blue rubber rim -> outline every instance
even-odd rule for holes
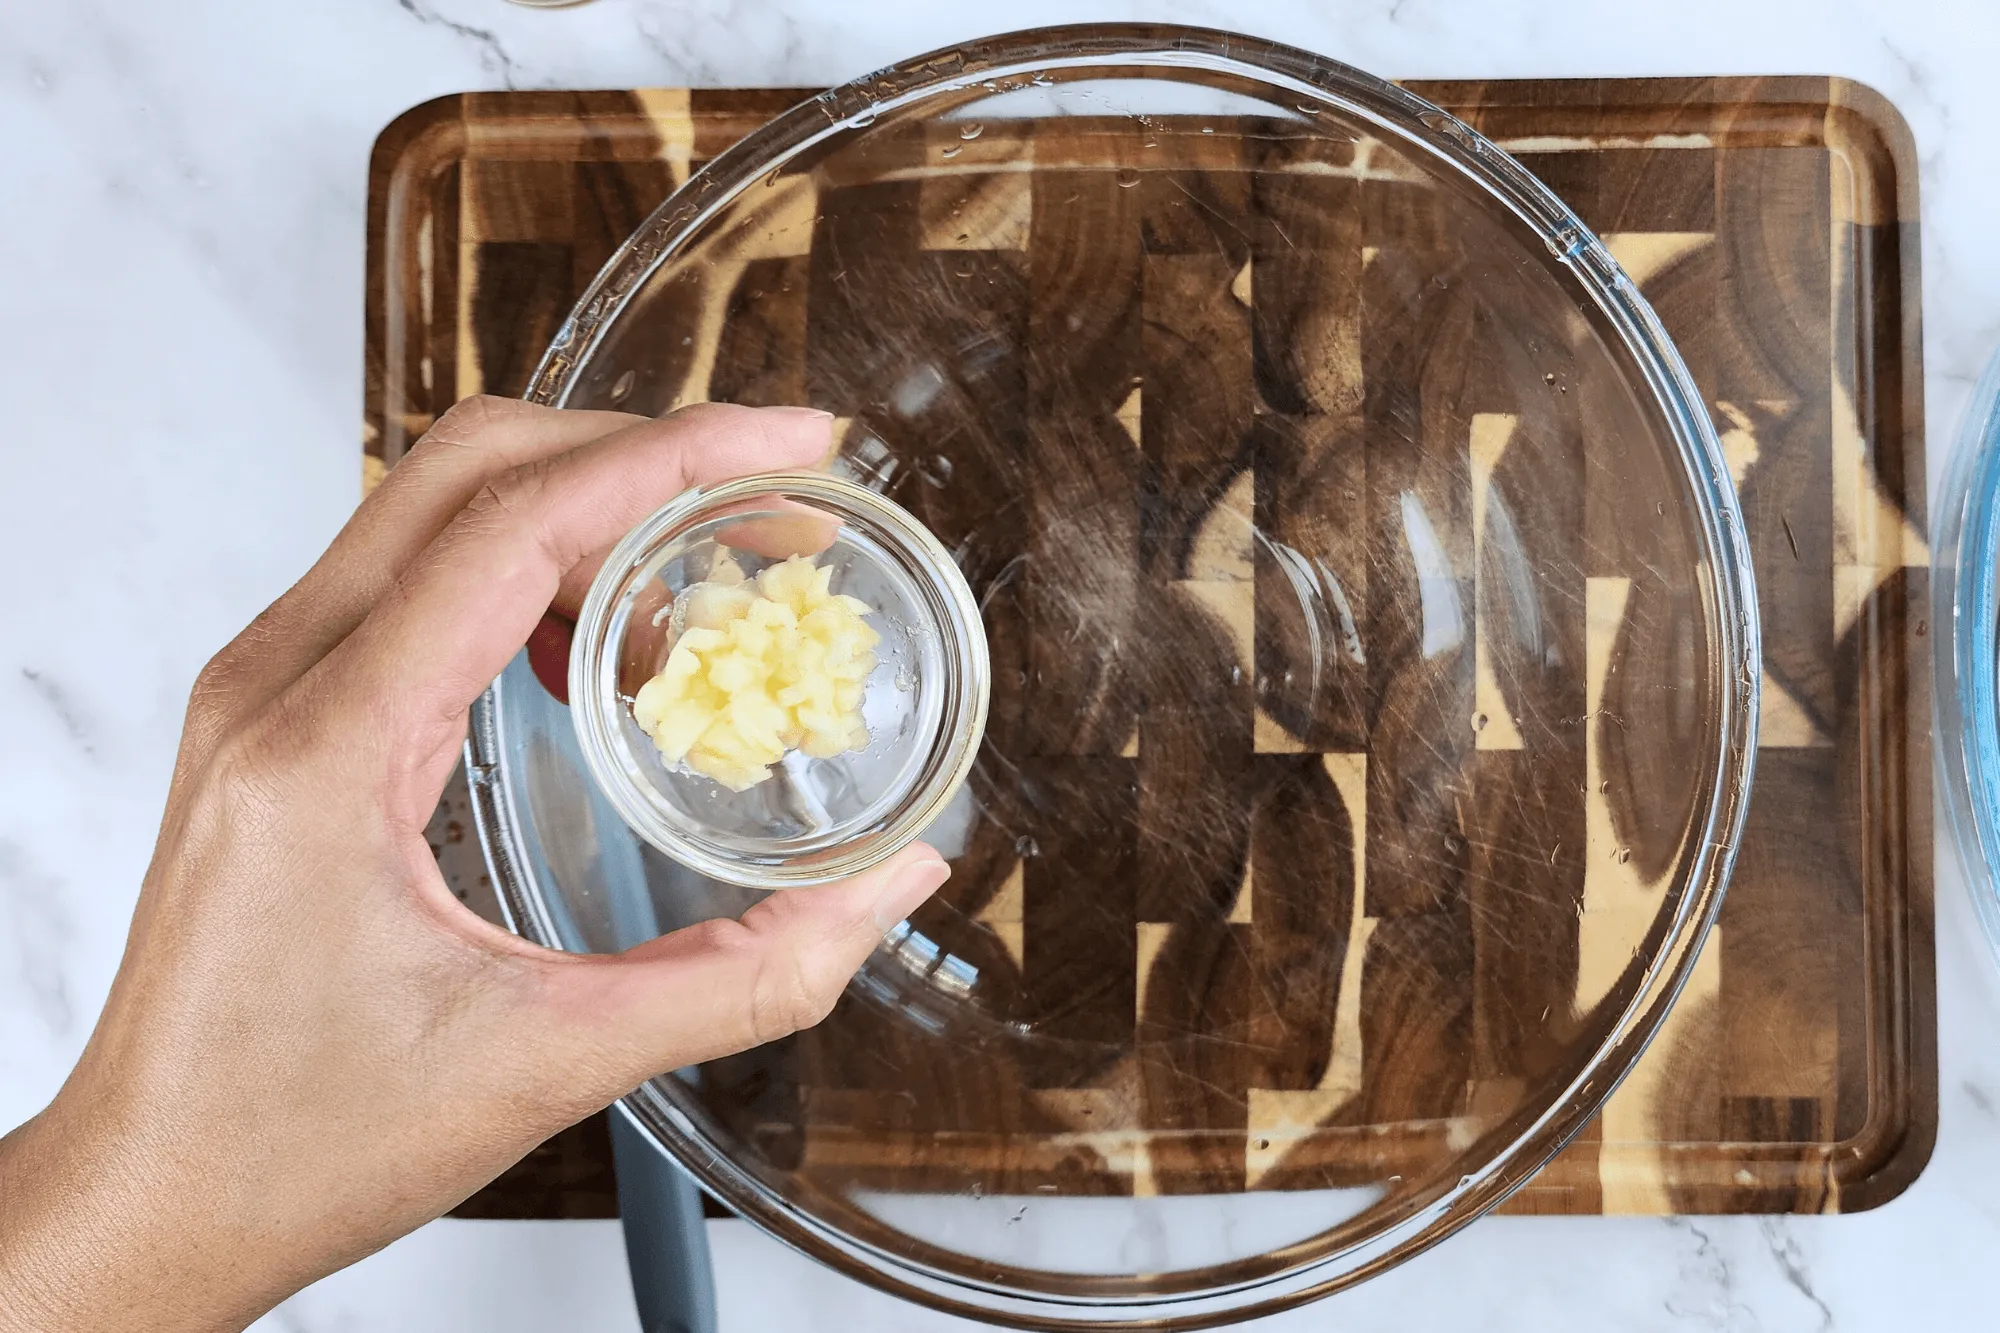
[[[1996,888],[1994,868],[2000,865],[2000,582],[1994,575],[2000,568],[2000,411],[2000,354],[1986,370],[1963,420],[1943,489],[1940,540],[1934,563],[1933,616],[1940,633],[1949,633],[1949,647],[1936,653],[1935,707],[1939,762],[1947,816],[1970,896],[1990,945],[2000,957],[2000,888]]]

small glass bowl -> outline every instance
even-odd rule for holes
[[[894,502],[851,482],[815,473],[771,473],[688,490],[632,531],[611,553],[586,596],[572,648],[569,689],[578,740],[591,775],[629,826],[666,855],[712,878],[763,889],[795,888],[841,879],[877,865],[919,837],[962,785],[984,733],[989,693],[989,657],[978,604],[951,556],[921,524]],[[871,738],[864,748],[822,760],[789,752],[765,781],[741,792],[665,760],[634,717],[633,697],[663,664],[670,642],[674,599],[732,561],[747,577],[794,555],[833,569],[832,589],[867,602],[879,661],[866,682],[862,713]]]

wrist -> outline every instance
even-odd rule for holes
[[[216,1235],[196,1216],[188,1193],[156,1178],[104,1110],[78,1112],[74,1093],[67,1088],[49,1108],[0,1140],[0,1333],[114,1333],[144,1329],[148,1333],[242,1327],[262,1312],[252,1295],[238,1288],[239,1263],[217,1263]]]
[[[102,1262],[85,1190],[80,1189],[58,1125],[60,1113],[53,1105],[0,1139],[0,1333],[57,1331],[83,1327],[89,1316],[89,1290],[95,1283],[93,1270]]]

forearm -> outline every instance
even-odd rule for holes
[[[111,1257],[103,1222],[96,1217],[91,1188],[78,1180],[56,1123],[60,1115],[53,1107],[0,1139],[0,1333],[61,1333],[86,1327],[98,1311]]]
[[[160,1187],[159,1171],[140,1170],[117,1142],[72,1116],[61,1101],[0,1140],[0,1333],[181,1333],[243,1328],[261,1312],[265,1304],[247,1278],[252,1256],[219,1257],[218,1237],[204,1227],[185,1192]]]

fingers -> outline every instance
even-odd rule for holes
[[[744,508],[771,511],[758,518],[726,526],[715,534],[720,543],[774,558],[824,551],[833,541],[838,521],[794,502],[746,502]],[[733,435],[715,440],[700,456],[691,460],[694,466],[686,480],[687,486],[706,485],[756,473],[803,467],[817,459],[806,460],[797,452],[788,452],[786,462],[771,462],[771,441],[750,435]],[[550,610],[574,623],[595,576],[615,542],[589,554],[564,575]],[[797,416],[820,427],[815,437],[823,451],[830,438],[831,417],[814,409],[786,407],[759,411]],[[797,436],[786,436],[784,449],[795,450]]]
[[[718,528],[713,536],[720,546],[777,560],[799,555],[818,555],[834,544],[840,521],[805,505],[789,500],[744,501],[732,510],[756,515]],[[547,616],[528,645],[536,676],[555,698],[566,703],[568,651],[581,604],[609,550],[589,556],[565,577]],[[663,663],[670,630],[653,616],[671,605],[672,597],[656,582],[637,595],[620,664],[622,690],[634,694]]]
[[[725,477],[798,465],[821,455],[827,447],[830,417],[800,409],[757,409],[707,405],[659,420],[639,423],[555,457],[540,459],[490,481],[417,558],[353,633],[299,682],[299,692],[351,724],[367,723],[377,756],[389,758],[415,784],[403,796],[421,821],[462,737],[466,709],[532,635],[564,577],[686,486]]]
[[[663,1072],[747,1049],[814,1025],[828,1014],[853,975],[890,930],[936,892],[951,872],[935,850],[919,842],[861,876],[832,885],[774,893],[737,921],[714,921],[667,935],[614,958],[569,961],[587,963],[551,973],[556,1040],[575,1050],[578,1035],[587,1035],[598,1066],[589,1072],[593,1088],[606,1102]]]
[[[739,509],[759,511],[756,515],[720,528],[716,534],[716,540],[724,545],[777,560],[798,556],[816,556],[830,547],[837,538],[840,526],[839,520],[808,505],[788,500],[773,502],[766,500],[743,504]]]
[[[269,702],[355,629],[380,596],[487,482],[510,469],[563,452],[648,419],[618,412],[561,411],[507,398],[474,397],[448,411],[366,499],[311,570],[219,656],[202,682],[203,722],[211,733]]]

